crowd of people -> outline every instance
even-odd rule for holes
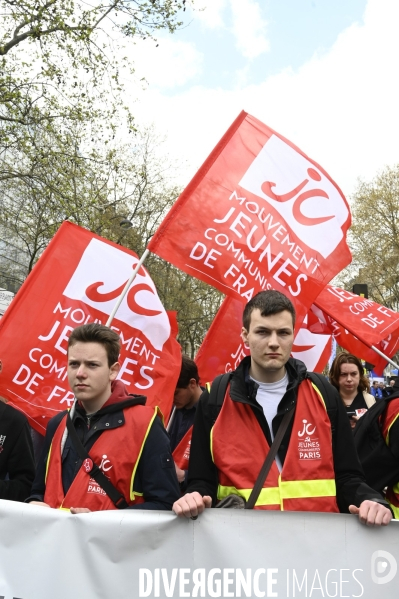
[[[328,381],[320,375],[309,373],[303,363],[290,357],[294,339],[295,311],[291,301],[277,291],[264,291],[253,297],[244,308],[242,338],[251,351],[234,372],[223,374],[202,388],[196,364],[185,355],[174,395],[174,408],[166,430],[158,408],[147,406],[145,396],[130,395],[118,377],[119,369],[120,339],[114,331],[100,324],[88,324],[75,328],[68,340],[68,381],[76,399],[70,411],[60,412],[49,422],[39,457],[35,460],[29,425],[22,413],[0,402],[0,498],[19,501],[48,508],[66,509],[75,514],[97,510],[126,509],[172,510],[179,516],[195,519],[208,507],[235,507],[271,510],[353,513],[366,525],[387,525],[393,516],[399,517],[399,482],[391,479],[378,489],[365,475],[355,447],[356,429],[367,411],[372,412],[379,401],[389,396],[379,421],[385,445],[399,464],[399,387],[370,386],[359,359],[345,352],[338,354],[332,365]]]

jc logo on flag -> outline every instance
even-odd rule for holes
[[[63,293],[68,298],[81,301],[109,315],[112,311],[128,279],[127,273],[131,272],[138,263],[138,259],[126,253],[120,251],[112,246],[97,239],[92,239],[84,252],[78,265]],[[147,272],[142,266],[117,312],[117,319],[131,326],[134,318],[134,326],[142,332],[154,348],[161,352],[164,344],[170,335],[170,323],[165,310],[156,292],[155,286]]]
[[[65,221],[55,235],[18,293],[18,298],[10,306],[1,321],[0,354],[6,367],[0,378],[0,393],[29,417],[31,425],[43,434],[48,420],[59,412],[71,406],[75,398],[67,382],[67,343],[72,330],[86,323],[107,321],[139,260],[134,252],[99,237],[87,230]],[[118,379],[133,393],[145,394],[147,406],[159,406],[166,420],[171,410],[173,395],[181,366],[181,349],[176,340],[177,326],[175,314],[165,311],[148,272],[142,266],[110,325],[120,336],[120,368]]]
[[[333,183],[311,162],[276,135],[272,135],[252,162],[239,183],[240,186],[268,202],[285,220],[297,236],[308,246],[317,251],[326,259],[334,251],[344,236],[342,226],[347,220],[349,212],[345,201]]]
[[[297,313],[296,333],[314,301],[326,284],[352,260],[346,240],[346,234],[351,222],[349,207],[339,188],[324,170],[289,141],[283,138],[263,123],[243,111],[233,123],[178,199],[149,243],[148,249],[188,273],[216,287],[226,294],[240,301],[249,300],[258,292],[269,289],[279,290],[294,300]]]

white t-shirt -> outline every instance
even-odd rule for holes
[[[278,381],[273,383],[266,383],[257,381],[252,377],[250,377],[259,387],[257,391],[256,399],[262,408],[270,430],[272,441],[274,440],[274,435],[272,427],[272,420],[276,415],[278,406],[287,389],[288,382],[288,375],[286,371],[284,377]],[[282,465],[277,455],[275,459],[280,472],[282,469]]]

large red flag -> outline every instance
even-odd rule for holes
[[[73,328],[87,322],[106,322],[123,288],[138,260],[136,253],[99,237],[69,222],[65,222],[54,237],[0,321],[0,355],[3,362],[3,372],[0,378],[0,393],[27,415],[35,428],[43,433],[48,419],[58,412],[71,406],[74,397],[68,386],[66,350],[68,337]],[[168,417],[172,404],[174,391],[181,367],[181,349],[176,340],[177,326],[174,313],[168,316],[161,304],[154,285],[147,271],[142,266],[110,326],[121,336],[121,369],[118,378],[124,382],[129,392],[146,395],[148,404],[160,406],[164,416]]]
[[[211,326],[207,333],[195,359],[202,383],[212,381],[217,375],[236,369],[241,360],[250,353],[248,348],[241,339],[242,317],[245,302],[230,297],[226,297],[213,321]],[[314,334],[305,328],[301,328],[295,337],[291,355],[305,363],[309,371],[322,372],[331,354],[331,334]]]
[[[242,112],[213,151],[167,215],[148,246],[150,250],[192,275],[203,280],[235,298],[247,301],[257,292],[272,288],[284,292],[295,303],[299,326],[315,298],[326,284],[352,260],[346,241],[346,233],[351,221],[349,207],[341,191],[324,170],[289,141],[247,113]]]

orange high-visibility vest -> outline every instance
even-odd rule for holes
[[[382,433],[387,444],[389,447],[389,436],[391,427],[399,416],[399,398],[391,401],[387,404],[387,407],[381,418]],[[390,506],[394,514],[395,519],[399,519],[399,481],[388,487],[385,495],[390,504]]]
[[[338,512],[334,468],[333,462],[331,425],[321,393],[310,380],[305,380],[299,386],[291,436],[287,453],[281,473],[274,461],[255,505],[255,509],[303,511]],[[228,389],[219,415],[211,432],[211,453],[218,472],[219,483],[217,497],[220,500],[231,494],[237,494],[248,499],[270,447],[250,405],[233,401],[230,397]]]
[[[137,467],[148,433],[157,414],[157,409],[140,405],[136,405],[123,409],[125,423],[120,427],[103,431],[91,448],[89,453],[94,463],[98,465],[114,486],[124,497],[129,506],[145,502],[142,494],[133,492],[134,479]],[[63,491],[62,476],[61,441],[66,425],[66,415],[60,423],[54,435],[47,460],[46,481],[46,487],[44,501],[54,508],[86,507],[93,511],[117,509],[112,501],[104,491],[85,469],[85,460],[65,496]]]
[[[191,441],[193,428],[193,424],[185,434],[172,453],[172,456],[177,466],[183,470],[188,470],[189,458],[190,457]]]

